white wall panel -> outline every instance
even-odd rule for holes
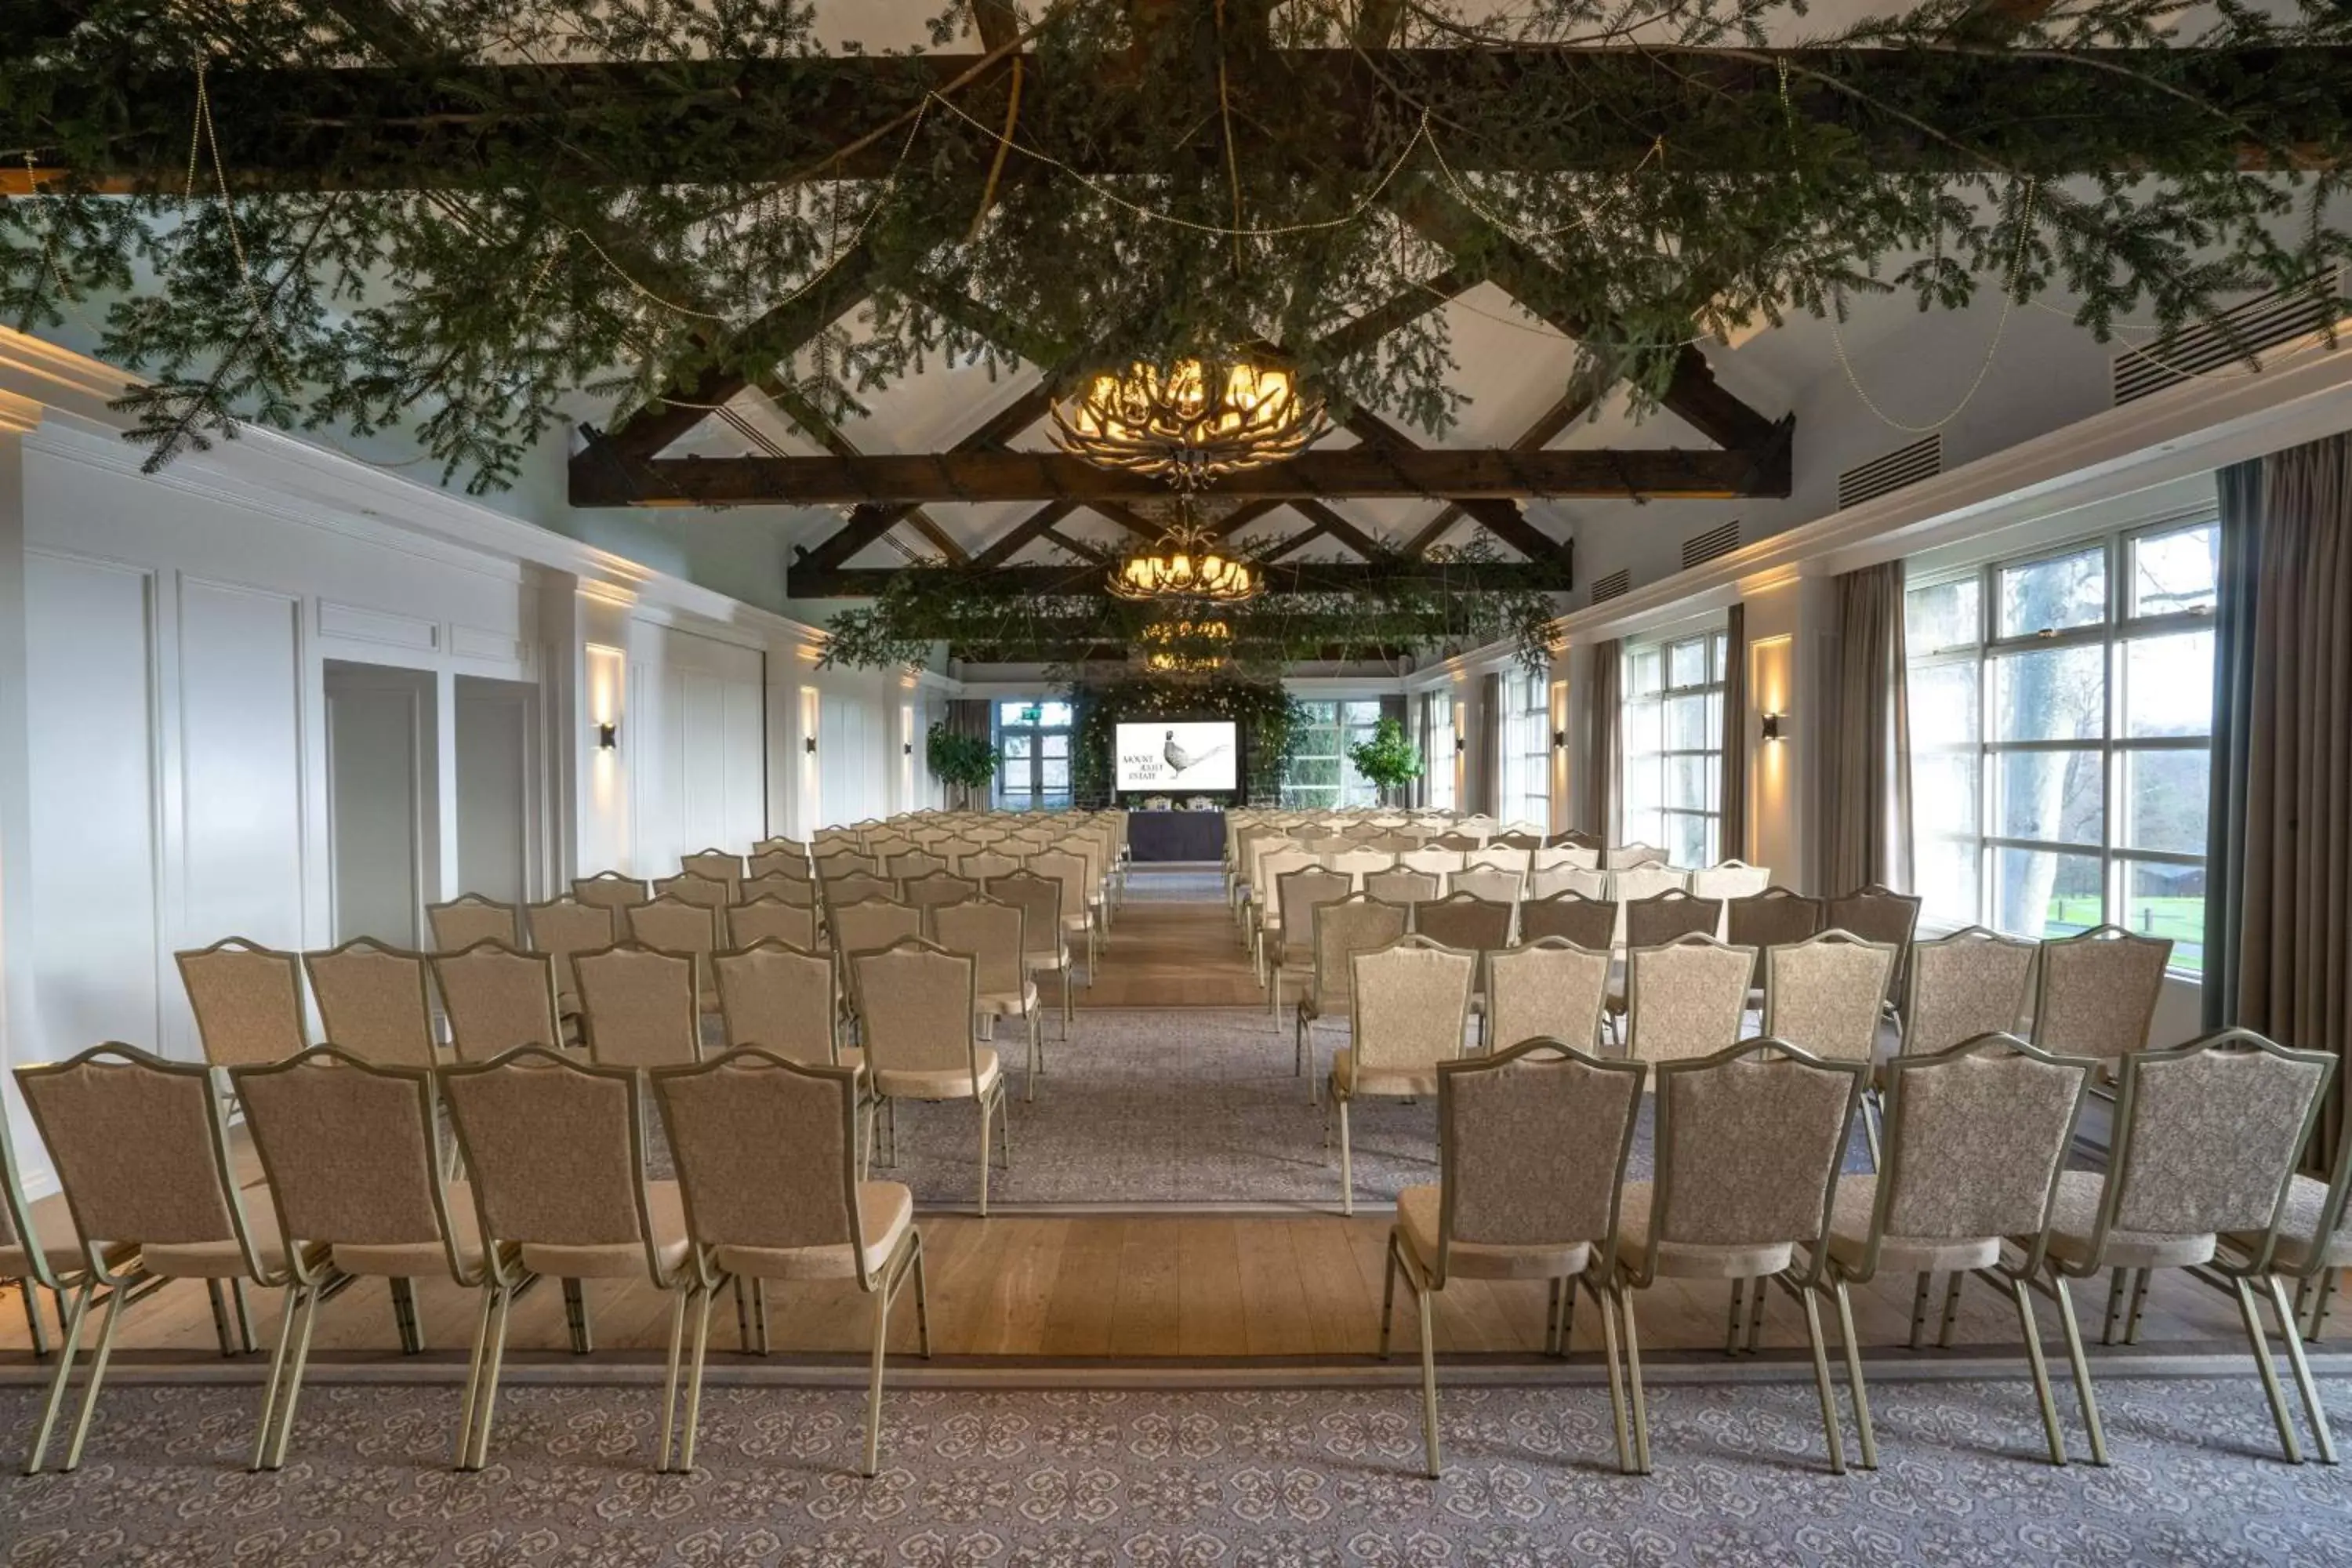
[[[502,682],[478,681],[461,677],[456,681],[457,826],[460,888],[501,901],[520,901],[530,896],[531,770],[529,742],[531,710],[528,689]]]
[[[709,847],[743,850],[765,832],[767,804],[763,728],[764,662],[760,651],[646,621],[632,630],[631,721],[640,746],[633,773],[635,871],[643,877],[674,874],[681,855]]]
[[[304,934],[301,703],[298,605],[290,596],[185,577],[181,585],[179,624],[180,773],[184,817],[181,940],[195,946],[236,934],[281,948],[300,947]]]
[[[426,732],[432,724],[429,679],[408,679],[404,672],[330,667],[325,677],[334,940],[338,943],[364,936],[398,947],[421,946]]]
[[[27,560],[27,664],[33,897],[38,1056],[54,1059],[110,1037],[153,1048],[160,1039],[152,660],[152,578],[145,573],[88,560],[34,553]]]

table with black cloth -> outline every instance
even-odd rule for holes
[[[1225,813],[1221,810],[1129,811],[1126,818],[1130,856],[1133,862],[1222,862],[1225,849]]]

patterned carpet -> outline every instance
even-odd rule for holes
[[[1410,1391],[1049,1393],[898,1392],[887,1398],[882,1475],[858,1479],[862,1394],[714,1387],[705,1402],[698,1470],[688,1478],[651,1473],[656,1390],[525,1385],[503,1393],[489,1469],[464,1477],[446,1468],[455,1389],[321,1385],[308,1392],[287,1469],[247,1474],[255,1388],[122,1385],[110,1391],[79,1473],[0,1480],[0,1558],[16,1568],[71,1563],[293,1565],[526,1564],[982,1568],[1024,1563],[1158,1568],[1546,1568],[1574,1563],[2352,1563],[2352,1473],[2277,1462],[2256,1384],[2231,1381],[2110,1378],[2101,1387],[2116,1462],[2110,1469],[2037,1464],[2039,1427],[2023,1382],[1874,1384],[1884,1468],[1837,1479],[1821,1468],[1815,1395],[1804,1383],[1657,1386],[1653,1393],[1655,1476],[1625,1479],[1612,1468],[1606,1399],[1599,1389],[1466,1388],[1444,1392],[1446,1479],[1421,1478],[1416,1400]],[[0,1435],[22,1445],[35,1394],[0,1391]]]

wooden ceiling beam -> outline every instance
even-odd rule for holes
[[[1527,520],[1516,500],[1497,497],[1448,496],[1447,504],[1475,520],[1486,530],[1531,561],[1544,561],[1560,552],[1561,545]],[[1407,434],[1370,411],[1360,408],[1349,415],[1346,425],[1369,452],[1391,457],[1431,450],[1415,443]]]
[[[1315,561],[1278,562],[1259,567],[1265,592],[1275,595],[1347,592],[1374,584],[1426,577],[1434,568],[1416,569],[1409,563]],[[987,584],[995,591],[1040,597],[1091,595],[1101,592],[1109,569],[1107,563],[1014,565],[973,574],[975,583]],[[1568,563],[1492,562],[1446,564],[1444,580],[1456,588],[1528,588],[1559,593],[1570,585]],[[795,571],[790,591],[793,598],[873,598],[886,590],[899,569],[885,567]]]
[[[973,560],[973,566],[988,568],[1002,566],[1028,543],[1043,536],[1078,507],[1076,502],[1055,500],[1036,510],[1001,537],[984,548]],[[796,566],[793,574],[803,570]]]
[[[981,450],[962,447],[930,454],[872,454],[861,457],[682,458],[613,464],[572,471],[571,503],[578,507],[874,504],[879,510],[927,502],[1066,500],[1088,506],[1100,500],[1130,502],[1165,497],[1166,488],[1149,477],[1115,471],[1058,451]],[[1790,489],[1785,447],[1777,456],[1679,448],[1517,452],[1507,449],[1317,449],[1221,479],[1217,494],[1246,500],[1397,496],[1463,500],[1549,496],[1713,499],[1748,496],[1785,497]]]
[[[1541,450],[1566,429],[1588,415],[1613,381],[1605,372],[1596,372],[1572,378],[1559,398],[1512,442],[1513,450]],[[1466,514],[1457,503],[1450,502],[1408,542],[1405,553],[1419,557]]]
[[[1385,545],[1362,531],[1326,503],[1312,499],[1300,499],[1288,503],[1313,524],[1319,532],[1332,537],[1354,551],[1366,561],[1379,560],[1390,552]],[[1286,544],[1277,554],[1293,547]]]
[[[770,374],[757,382],[760,390],[797,426],[836,457],[854,458],[864,454],[803,395]],[[970,554],[919,506],[908,509],[902,519],[924,536],[951,564],[968,562]]]

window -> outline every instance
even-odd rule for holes
[[[1623,840],[1665,847],[1672,864],[1696,868],[1717,859],[1721,782],[1724,682],[1728,635],[1712,632],[1630,648],[1623,656],[1622,834]]]
[[[1071,804],[1071,704],[1062,700],[1009,700],[998,703],[996,743],[1002,759],[995,784],[997,807],[1013,810],[1067,808]]]
[[[2210,519],[2121,532],[1909,587],[1906,618],[1915,847],[1925,919],[1943,927],[1979,923],[2028,938],[2065,937],[2106,922],[2173,940],[2175,969],[2200,973],[2218,531]]]
[[[1382,712],[1378,699],[1303,701],[1306,717],[1286,767],[1281,786],[1282,805],[1292,809],[1341,809],[1379,805],[1379,790],[1358,773],[1347,753],[1349,747],[1370,741]]]
[[[1504,822],[1522,822],[1549,831],[1550,722],[1548,673],[1514,669],[1504,680],[1503,784],[1497,805]]]
[[[1423,699],[1424,705],[1423,760],[1426,805],[1433,809],[1452,810],[1455,805],[1456,740],[1454,695],[1450,689],[1428,692]]]

